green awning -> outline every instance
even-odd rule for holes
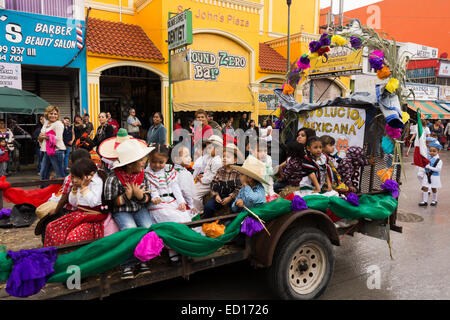
[[[445,108],[438,103],[434,101],[419,101],[416,100],[412,101],[407,101],[409,108],[415,111],[419,108],[423,118],[428,119],[450,119],[450,112]]]
[[[51,104],[49,103],[38,96],[28,91],[5,87],[0,87],[0,112],[8,113],[25,114],[33,114],[44,113],[45,109]]]

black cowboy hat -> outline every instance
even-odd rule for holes
[[[14,206],[9,217],[5,219],[0,220],[0,228],[16,228],[27,227],[33,224],[37,217],[35,211],[36,207],[30,204],[25,203],[23,204],[19,204]]]

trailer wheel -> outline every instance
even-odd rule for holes
[[[320,230],[313,228],[295,228],[288,231],[283,235],[278,244],[274,254],[272,266],[268,269],[269,284],[276,294],[283,299],[309,300],[319,297],[325,290],[331,278],[334,268],[334,254],[332,244],[326,235]]]

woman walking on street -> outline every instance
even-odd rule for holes
[[[66,148],[63,140],[64,124],[59,120],[60,112],[59,108],[55,106],[47,106],[44,116],[45,121],[38,139],[40,143],[42,152],[44,153],[41,168],[41,180],[49,180],[51,169],[55,170],[56,177],[60,178],[65,177],[64,166],[64,155]]]

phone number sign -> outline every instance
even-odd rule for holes
[[[84,31],[84,21],[26,13],[0,9],[0,62],[54,66],[62,66],[69,62],[78,52],[83,47]]]
[[[192,11],[184,11],[173,17],[169,19],[167,23],[168,31],[168,49],[170,50],[174,49],[190,44],[192,44],[193,40],[192,29]]]

